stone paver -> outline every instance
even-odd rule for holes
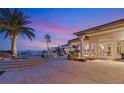
[[[0,83],[17,83],[24,84],[22,83],[35,84],[56,84],[65,84],[72,83],[70,84],[81,83],[124,83],[124,62],[112,62],[109,60],[104,61],[96,60],[91,62],[87,62],[81,63],[83,62],[68,61],[65,57],[61,57],[59,58],[53,59],[47,64],[43,64],[43,65],[31,68],[29,68],[21,70],[13,71],[9,71],[0,76]]]

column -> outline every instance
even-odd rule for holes
[[[79,37],[80,39],[80,53],[81,59],[84,59],[84,37],[83,36]]]
[[[117,52],[116,40],[113,40],[112,43],[112,58],[113,60],[117,57],[117,53],[116,50]]]

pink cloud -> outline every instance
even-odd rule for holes
[[[41,29],[42,31],[55,33],[56,34],[65,35],[69,35],[67,36],[71,35],[72,35],[72,34],[74,30],[74,29],[64,27],[60,25],[56,24],[49,24],[41,23],[37,23],[39,24],[34,24],[33,26],[38,29]]]
[[[72,35],[74,29],[68,28],[62,26],[57,24],[56,26],[56,24],[52,24],[38,23],[34,23],[30,25],[35,29],[39,30],[39,31],[43,31],[47,33],[52,33],[56,35],[53,40],[53,38],[52,37],[51,47],[57,47],[59,45],[66,44],[67,42],[67,40],[71,39],[73,35],[73,33]],[[29,49],[38,50],[47,49],[46,46],[47,48],[45,40],[40,39],[42,40],[41,41],[36,39],[32,41],[32,42],[28,40],[20,40],[19,43],[21,48],[27,49],[31,48]],[[39,32],[37,33],[40,34]]]

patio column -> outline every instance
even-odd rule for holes
[[[112,59],[114,60],[116,57],[117,55],[117,51],[116,53],[117,49],[116,42],[114,39],[112,42]]]
[[[84,36],[79,37],[80,39],[80,55],[81,59],[84,59]]]

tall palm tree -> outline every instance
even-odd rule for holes
[[[49,34],[45,34],[44,40],[45,38],[46,40],[48,52],[49,54],[50,52],[50,48],[51,38]]]
[[[29,20],[30,17],[26,15],[21,11],[17,9],[7,9],[9,8],[3,9],[4,8],[0,9],[0,32],[5,32],[5,37],[6,39],[9,35],[9,37],[11,41],[11,46],[12,56],[17,57],[17,50],[16,46],[17,42],[17,37],[18,39],[19,35],[21,35],[25,37],[26,36],[32,41],[33,38],[35,38],[34,29],[31,28],[27,26],[27,25],[31,23]]]

